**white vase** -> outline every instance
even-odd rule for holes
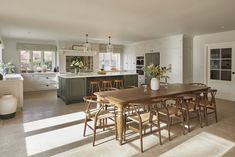
[[[75,74],[77,75],[79,72],[79,68],[75,68]]]
[[[156,78],[152,78],[151,81],[151,90],[159,90],[160,86],[160,80]]]

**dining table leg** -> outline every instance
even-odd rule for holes
[[[124,121],[123,117],[124,119],[123,112],[123,107],[121,106],[118,107],[118,112],[117,117],[118,115],[117,120],[117,130],[118,136],[119,144],[122,145],[123,137],[123,128],[124,126],[123,119]]]

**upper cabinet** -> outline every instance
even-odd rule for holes
[[[160,64],[160,52],[156,52],[154,53],[146,53],[145,56],[145,65],[147,66],[151,64],[153,64],[157,66],[161,65]]]
[[[124,50],[123,59],[123,70],[134,71],[135,71],[136,65],[136,59],[135,59],[136,57],[134,49],[135,48],[131,45],[127,45],[129,46],[125,46]]]

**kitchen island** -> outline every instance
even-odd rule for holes
[[[138,74],[134,73],[122,72],[110,72],[104,75],[103,75],[95,73],[81,73],[76,75],[74,74],[62,74],[58,75],[58,86],[57,95],[67,104],[69,104],[83,101],[83,97],[90,94],[89,93],[90,81],[95,81],[112,80],[110,81],[117,80],[123,80],[124,82],[124,87],[133,86],[138,86]]]

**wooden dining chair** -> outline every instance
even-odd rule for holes
[[[201,128],[202,127],[201,112],[199,105],[200,97],[198,94],[191,94],[190,99],[185,99],[184,95],[181,95],[182,98],[183,96],[182,105],[182,110],[184,114],[184,118],[185,118],[187,123],[185,124],[187,124],[188,132],[191,132],[191,124],[190,126],[191,120],[190,122],[191,118],[191,116],[190,118],[191,113],[197,114],[196,115],[200,123]]]
[[[185,134],[184,123],[184,116],[182,106],[183,98],[181,97],[173,97],[171,98],[166,98],[161,101],[161,107],[156,108],[156,112],[158,113],[159,121],[167,124],[168,134],[168,138],[170,142],[171,138],[171,135],[170,135],[172,123],[173,119],[179,119],[182,124],[182,128],[183,134]],[[157,100],[158,102],[158,99]]]
[[[203,113],[206,125],[208,126],[208,115],[213,114],[215,115],[215,121],[218,122],[217,113],[216,103],[215,96],[217,92],[217,89],[210,89],[204,93],[204,95],[203,99],[201,99],[199,103],[199,108],[200,106],[201,110]]]
[[[203,83],[189,83],[189,85],[201,87],[207,87],[207,85]],[[201,92],[195,92],[192,94],[197,94],[201,96],[202,98],[203,96],[203,92],[199,91]]]
[[[140,139],[140,148],[141,154],[143,151],[143,135],[146,133],[146,127],[150,127],[150,131],[152,132],[152,126],[156,126],[158,130],[157,129],[159,136],[159,140],[160,144],[162,144],[161,139],[161,133],[160,124],[158,120],[158,115],[153,112],[152,109],[153,107],[151,106],[152,104],[141,102],[139,103],[129,103],[126,113],[126,118],[124,130],[124,141],[125,139],[126,133],[126,129],[129,129],[135,132],[139,133]],[[144,130],[144,134],[143,133]]]
[[[87,135],[86,134],[86,130],[87,126],[91,129],[93,130],[93,146],[95,146],[96,134],[96,130],[113,126],[115,127],[115,132],[116,138],[117,140],[117,135],[116,130],[117,132],[116,123],[116,116],[115,112],[112,113],[106,110],[105,107],[106,102],[102,101],[98,101],[96,96],[84,96],[83,99],[86,105],[86,109],[85,113],[86,115],[84,125],[84,131],[83,136]],[[114,120],[114,124],[109,124],[107,123],[107,119]],[[89,121],[93,121],[93,127],[88,124]],[[98,106],[100,107],[97,107]]]

